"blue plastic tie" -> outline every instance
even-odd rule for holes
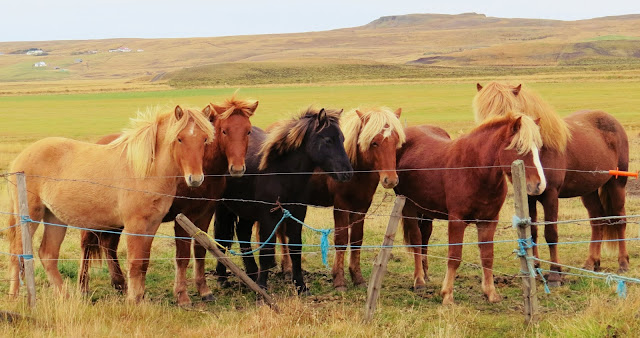
[[[627,289],[626,284],[624,280],[618,280],[617,291],[618,296],[621,298],[626,298],[627,296]]]
[[[329,237],[328,239],[329,234],[334,230],[332,229],[317,229],[310,226],[306,224],[302,221],[296,218],[297,217],[290,216],[293,220],[297,222],[303,226],[313,231],[317,232],[321,234],[320,245],[322,260],[325,267],[329,267],[328,261],[329,241]]]
[[[25,260],[31,260],[33,259],[33,255],[26,255],[22,254],[24,255],[18,255],[18,256],[23,258]]]
[[[544,278],[543,271],[541,268],[536,268],[536,270],[540,276],[542,280],[544,287],[545,292],[546,294],[550,294],[550,290],[547,283],[546,279]]]

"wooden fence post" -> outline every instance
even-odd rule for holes
[[[383,277],[386,271],[386,268],[389,258],[399,222],[401,218],[401,213],[407,199],[403,196],[397,196],[392,211],[381,249],[375,260],[371,277],[369,282],[367,294],[367,301],[365,307],[365,311],[363,320],[367,322],[371,320],[375,311]]]
[[[264,300],[274,311],[279,312],[279,310],[274,300],[242,270],[229,259],[209,238],[206,233],[201,232],[185,215],[181,214],[176,216],[176,220],[185,230],[192,237],[196,240],[214,256],[217,260],[228,268],[246,284],[250,288],[263,298]]]
[[[32,244],[32,240],[30,232],[30,222],[26,220],[30,218],[28,204],[25,175],[21,172],[16,174],[20,219],[23,249],[22,255],[22,262],[24,270],[24,278],[27,289],[28,303],[31,308],[34,308],[36,304],[35,281],[34,276],[34,264]]]
[[[517,160],[512,163],[511,169],[512,173],[512,183],[514,191],[515,214],[518,221],[516,225],[519,242],[519,249],[520,253],[524,249],[525,255],[520,254],[520,268],[522,277],[525,322],[528,324],[538,321],[538,302],[536,292],[536,287],[535,272],[528,257],[532,257],[531,238],[531,233],[526,182],[524,162],[521,160]]]

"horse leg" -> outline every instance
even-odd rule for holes
[[[224,252],[231,248],[235,224],[237,216],[230,211],[223,203],[218,203],[216,207],[214,222],[214,238],[225,248],[220,248]],[[216,267],[216,274],[218,277],[217,281],[219,286],[224,287],[228,286],[228,276],[226,266],[219,261],[218,260]]]
[[[89,278],[89,268],[93,259],[96,259],[100,252],[98,233],[85,230],[81,231],[81,245],[82,257],[79,270],[78,279],[79,288],[83,294],[88,294],[89,290],[88,284]]]
[[[58,268],[58,262],[60,247],[66,235],[67,227],[63,226],[45,225],[41,245],[39,249],[39,256],[46,273],[49,281],[60,294],[64,293],[63,288],[63,282],[62,277]],[[44,222],[55,224],[64,224],[47,209],[43,218]]]
[[[356,287],[361,287],[366,288],[367,284],[362,275],[360,263],[360,256],[363,239],[364,214],[367,210],[360,209],[355,211],[361,212],[363,214],[351,214],[349,218],[350,218],[351,229],[350,234],[350,264],[349,269],[352,281]]]
[[[532,223],[537,222],[537,198],[533,196],[528,196],[529,217],[530,217]],[[537,225],[531,225],[531,235],[533,243],[538,243],[538,229]],[[538,246],[534,245],[532,249],[534,257],[539,258]],[[540,262],[535,260],[534,265],[537,269],[540,265]]]
[[[272,218],[274,217],[270,214],[265,217],[261,217],[259,231],[260,241],[264,241],[266,244],[259,250],[259,259],[260,269],[257,281],[257,284],[264,289],[266,289],[270,270],[276,266],[277,266],[275,259],[275,236],[270,237],[278,221]]]
[[[125,276],[121,268],[117,255],[117,251],[121,236],[120,234],[110,233],[101,233],[99,236],[100,245],[104,248],[108,269],[111,277],[111,284],[116,290],[122,293],[126,293],[127,287]],[[118,229],[120,233],[123,229]]]
[[[408,204],[402,209],[403,221],[404,242],[410,244],[411,246],[409,250],[413,252],[414,262],[414,282],[413,284],[414,290],[418,290],[426,288],[425,275],[426,273],[423,266],[422,247],[422,238],[418,224],[417,217],[417,211],[413,205],[414,204]]]
[[[558,218],[558,196],[557,191],[546,190],[541,201],[543,208],[545,221],[551,223],[557,222]],[[554,263],[559,263],[558,247],[557,243],[559,242],[558,228],[558,224],[545,224],[544,235],[549,249],[550,257],[550,261]],[[561,285],[562,281],[562,276],[560,273],[562,270],[560,266],[552,263],[550,266],[551,271],[548,278],[549,286],[556,287]]]
[[[285,276],[292,276],[292,264],[289,250],[287,245],[287,236],[282,225],[277,231],[276,235],[278,239],[282,245],[280,245],[281,253],[281,270]]]
[[[601,197],[606,216],[625,216],[625,189],[626,181],[612,177],[602,188]],[[619,266],[618,273],[622,273],[629,270],[629,256],[627,251],[625,238],[626,226],[626,218],[610,220],[605,226],[607,227],[605,230],[606,239],[619,240],[615,242],[608,242],[614,245],[618,244],[618,260]]]
[[[429,280],[428,273],[428,246],[430,238],[433,228],[433,221],[425,219],[423,215],[421,215],[422,220],[418,220],[418,224],[422,237],[422,245],[421,256],[423,269],[424,273],[424,277],[425,281]]]
[[[245,253],[242,257],[245,268],[247,274],[251,279],[255,281],[258,276],[259,269],[257,265],[253,254],[245,254],[253,250],[252,245],[251,245],[253,229],[255,222],[247,219],[239,218],[236,227],[237,238],[240,243],[241,252]]]
[[[176,256],[175,261],[176,267],[174,285],[174,296],[179,306],[187,306],[192,304],[187,292],[187,285],[186,274],[191,255],[191,247],[192,239],[182,239],[185,237],[189,237],[188,233],[176,222],[174,222],[175,237],[183,237],[175,239],[176,251]]]
[[[493,242],[497,224],[496,222],[477,222],[478,236],[478,242],[483,244],[478,244],[480,252],[481,264],[483,268],[482,283],[482,289],[489,302],[494,303],[501,301],[502,298],[496,291],[494,283],[493,270],[494,250],[494,246]]]
[[[297,293],[300,295],[309,295],[309,290],[304,281],[301,263],[302,241],[301,237],[302,225],[290,220],[287,225],[287,232],[289,240],[288,245],[292,263],[292,279],[296,288]],[[296,213],[294,217],[301,219],[305,219],[306,209],[301,213]]]
[[[589,248],[589,256],[583,268],[590,270],[599,271],[600,269],[601,250],[603,235],[603,221],[592,220],[590,221],[592,230],[591,241]],[[581,199],[588,212],[590,218],[595,218],[604,216],[604,210],[597,191],[592,192],[581,197]]]
[[[447,271],[443,283],[441,294],[443,298],[443,305],[454,304],[453,290],[453,286],[457,269],[461,263],[462,255],[462,244],[464,237],[464,232],[467,225],[464,221],[458,220],[451,220],[450,218],[448,226],[448,235],[449,241]]]
[[[203,301],[213,301],[214,299],[213,293],[207,284],[205,274],[205,258],[207,250],[198,241],[194,241],[194,257],[195,259],[194,276],[196,287],[200,296]],[[195,220],[195,224],[198,228],[207,233],[214,213],[208,211]]]
[[[347,290],[344,274],[344,258],[349,237],[349,230],[348,226],[349,220],[349,214],[345,212],[334,209],[334,217],[335,227],[334,240],[336,251],[332,271],[333,281],[333,285],[335,289],[342,292]]]
[[[146,273],[149,265],[150,254],[153,238],[152,236],[138,236],[141,235],[154,235],[161,224],[148,225],[143,222],[130,224],[124,228],[128,234],[127,239],[128,263],[129,283],[127,291],[127,301],[139,302],[144,298]]]

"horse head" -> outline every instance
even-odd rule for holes
[[[174,141],[174,146],[173,153],[174,159],[182,173],[186,182],[189,187],[198,187],[204,182],[203,164],[203,160],[205,148],[205,144],[211,142],[213,137],[213,132],[208,120],[211,112],[209,108],[201,112],[192,110],[183,111],[180,106],[176,106],[174,113],[175,119],[179,125],[185,126],[178,131]]]
[[[227,160],[229,173],[234,177],[239,177],[243,175],[246,169],[245,160],[249,142],[252,126],[249,118],[255,113],[258,105],[258,100],[252,103],[241,101],[231,98],[222,105],[209,104],[213,109],[210,119],[213,123],[217,139],[218,147]]]
[[[342,111],[328,111],[323,108],[316,114],[309,117],[315,119],[306,133],[305,137],[305,151],[313,163],[338,181],[342,182],[350,180],[353,175],[353,169],[350,161],[343,146],[344,136],[339,126],[338,119]]]
[[[542,146],[542,139],[540,135],[538,124],[538,120],[533,120],[527,116],[521,115],[508,117],[504,140],[499,152],[499,165],[505,168],[505,172],[511,181],[511,163],[516,160],[520,159],[524,162],[527,191],[528,195],[539,195],[543,193],[546,187],[546,180],[540,159],[540,149]]]

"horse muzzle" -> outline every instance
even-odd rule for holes
[[[380,182],[385,189],[391,189],[395,188],[398,184],[399,182],[399,178],[396,176],[395,178],[385,177],[381,179],[381,182]]]
[[[238,170],[236,166],[230,165],[229,168],[229,172],[232,177],[242,177],[244,174],[246,170],[246,165],[242,165]]]
[[[188,186],[193,188],[198,187],[204,182],[204,178],[205,178],[203,174],[197,175],[193,175],[189,174],[191,175],[185,175],[185,179],[186,183]]]
[[[546,183],[542,182],[538,182],[537,184],[531,184],[527,183],[527,194],[532,196],[536,196],[542,194],[546,188]]]

